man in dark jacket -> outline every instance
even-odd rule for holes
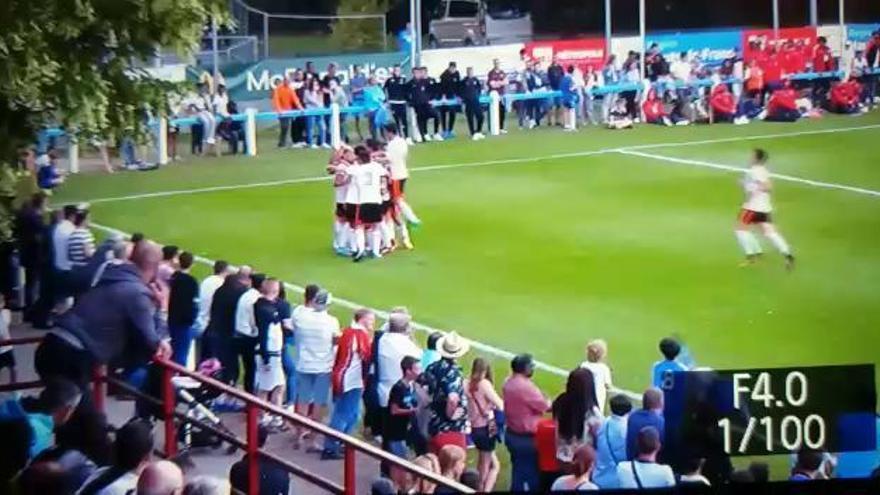
[[[467,122],[470,134],[473,140],[478,140],[486,137],[482,134],[483,122],[484,118],[481,104],[479,100],[482,92],[482,82],[474,76],[473,68],[469,66],[466,70],[466,76],[461,82],[459,93],[462,101],[464,103]]]
[[[24,289],[25,293],[25,321],[31,321],[31,312],[38,297],[41,259],[41,255],[46,241],[45,235],[46,231],[46,225],[44,219],[45,193],[39,192],[33,195],[31,199],[18,213],[16,219],[16,235],[21,262],[25,275]]]
[[[144,365],[155,356],[166,358],[170,356],[170,345],[163,340],[165,332],[159,309],[167,295],[154,281],[161,254],[159,247],[152,242],[143,242],[134,250],[130,262],[108,266],[95,287],[79,298],[76,305],[59,319],[57,328],[48,334],[35,353],[35,368],[42,379],[58,376],[69,379],[84,388],[89,384],[93,365],[110,364],[131,367]]]
[[[455,62],[450,62],[448,68],[440,75],[439,88],[440,96],[446,100],[457,100],[461,78]],[[440,113],[443,136],[444,139],[449,139],[455,136],[453,134],[456,115],[459,110],[459,105],[445,105],[440,107]]]
[[[196,330],[195,323],[198,310],[199,285],[195,278],[189,273],[195,257],[190,252],[184,252],[179,255],[179,269],[171,276],[169,300],[168,319],[169,333],[171,340],[174,361],[182,366],[186,366]]]
[[[217,289],[212,300],[209,325],[205,334],[205,346],[210,356],[218,358],[222,362],[224,380],[231,383],[238,379],[239,365],[232,339],[235,334],[236,312],[238,300],[250,287],[251,283],[250,279],[251,271],[249,267],[244,266],[235,274],[228,276],[221,287]]]

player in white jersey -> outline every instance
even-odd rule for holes
[[[400,215],[395,215],[395,222],[398,234],[404,247],[408,249],[413,249],[406,223],[399,218],[402,214],[405,221],[416,227],[422,223],[405,199],[405,186],[409,176],[407,164],[408,154],[408,146],[406,140],[398,134],[397,125],[389,124],[384,127],[384,132],[387,143],[385,151],[389,164],[391,190],[391,196],[396,210]]]
[[[380,225],[382,221],[382,202],[381,191],[383,182],[387,182],[387,172],[384,166],[371,160],[371,155],[369,150],[366,146],[360,145],[355,148],[355,154],[359,163],[357,166],[347,168],[346,172],[352,179],[351,185],[356,190],[358,203],[355,230],[356,250],[353,256],[355,262],[361,261],[367,253],[367,246],[366,237],[369,232],[369,249],[372,256],[377,258],[381,257],[381,234]]]
[[[746,195],[746,199],[742,206],[735,233],[738,241],[746,255],[746,259],[741,266],[747,266],[753,264],[762,254],[762,248],[757,238],[751,230],[752,226],[759,226],[763,234],[777,249],[785,257],[786,266],[790,271],[794,266],[794,257],[787,242],[777,230],[772,221],[772,207],[770,195],[772,187],[770,179],[770,174],[765,165],[768,157],[766,151],[756,148],[753,152],[753,158],[742,182]]]
[[[381,191],[382,205],[382,221],[379,226],[381,235],[381,251],[383,255],[390,253],[396,248],[396,242],[394,236],[394,218],[395,209],[392,201],[390,189],[390,183],[386,179],[383,183]],[[384,143],[373,139],[367,139],[365,143],[371,153],[371,160],[385,167],[387,173],[390,178],[390,162],[384,149]]]
[[[343,145],[332,153],[328,166],[328,173],[333,175],[335,206],[334,233],[333,238],[333,249],[338,255],[348,256],[352,253],[350,248],[353,241],[353,226],[346,218],[346,201],[350,187],[350,176],[345,173],[345,168],[352,165],[356,160],[353,149],[349,146]]]

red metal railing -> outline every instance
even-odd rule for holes
[[[94,404],[103,412],[106,402],[106,389],[108,383],[139,397],[160,405],[164,427],[164,453],[168,458],[177,454],[178,442],[176,420],[193,423],[232,444],[246,451],[248,462],[248,495],[259,495],[259,455],[280,465],[293,474],[335,494],[356,495],[356,453],[359,452],[408,472],[416,478],[424,478],[436,484],[453,489],[460,493],[475,493],[472,489],[384,451],[368,443],[334,430],[323,424],[271,404],[241,390],[206,376],[191,371],[173,362],[165,360],[155,360],[154,363],[162,367],[162,387],[161,398],[153,398],[124,382],[107,375],[106,367],[96,367],[93,383]],[[258,421],[261,410],[280,416],[285,420],[316,433],[338,440],[344,447],[343,472],[343,486],[335,483],[260,448],[258,444]],[[243,440],[208,424],[189,417],[176,409],[176,392],[171,379],[179,375],[186,376],[214,389],[245,402],[246,432]],[[0,386],[0,392],[38,388],[42,385],[38,380]],[[42,337],[27,337],[0,341],[0,345],[38,344]]]

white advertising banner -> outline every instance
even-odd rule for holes
[[[434,77],[438,77],[448,66],[449,62],[456,62],[458,68],[463,76],[467,67],[473,67],[476,75],[485,76],[492,67],[493,59],[499,59],[502,69],[509,71],[521,71],[520,51],[526,46],[522,43],[511,43],[513,44],[446,48],[422,51],[422,63],[427,69],[429,74]]]

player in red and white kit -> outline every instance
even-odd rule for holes
[[[752,264],[763,254],[761,246],[757,238],[751,230],[755,226],[759,226],[764,235],[786,259],[786,266],[790,271],[794,266],[794,257],[787,242],[777,230],[772,221],[772,208],[770,193],[772,186],[769,172],[765,165],[767,158],[767,153],[761,149],[755,149],[753,153],[753,159],[742,182],[746,195],[746,200],[742,206],[735,232],[737,239],[747,258],[740,266],[747,266]]]
[[[397,127],[393,124],[389,124],[383,129],[386,140],[385,156],[387,157],[389,170],[391,199],[396,210],[394,218],[398,234],[402,245],[408,249],[414,249],[407,226],[407,222],[415,227],[421,225],[421,221],[406,200],[405,195],[405,188],[409,175],[407,164],[408,154],[408,146],[405,140],[398,133]]]
[[[383,255],[389,253],[394,250],[396,246],[396,242],[394,238],[394,218],[396,210],[392,201],[390,189],[390,179],[384,182],[381,191],[383,218],[379,227],[381,235],[381,251]],[[386,168],[389,178],[391,174],[390,165],[390,161],[385,151],[383,143],[373,139],[369,139],[365,142],[371,153],[371,159]]]

